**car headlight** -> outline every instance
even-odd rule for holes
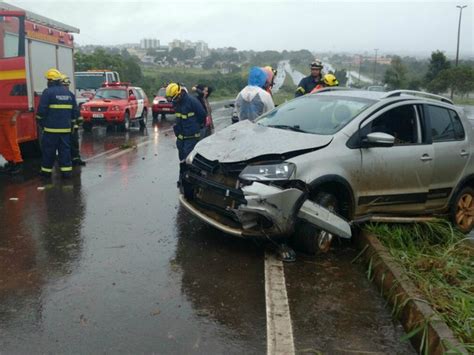
[[[111,110],[114,111],[120,111],[120,106],[116,105],[115,105],[113,106],[112,106]]]
[[[85,105],[81,105],[80,110],[81,111],[89,111],[89,107]]]
[[[239,178],[244,180],[251,181],[260,181],[283,180],[288,180],[292,175],[296,169],[295,164],[291,163],[280,163],[282,164],[260,165],[249,165],[243,170],[239,176]]]

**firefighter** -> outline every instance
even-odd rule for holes
[[[335,75],[331,73],[327,73],[329,74],[324,75],[322,82],[315,87],[311,92],[312,93],[316,92],[321,89],[326,87],[330,87],[339,86],[339,83]]]
[[[73,118],[77,111],[76,103],[72,94],[64,86],[61,81],[62,77],[61,73],[57,69],[51,68],[44,74],[48,82],[48,86],[42,93],[39,104],[37,114],[38,123],[43,128],[42,149],[42,156],[41,175],[44,177],[51,177],[53,167],[57,152],[59,166],[61,173],[64,178],[69,178],[72,172],[71,151],[70,147]]]
[[[14,110],[0,110],[0,153],[8,162],[0,170],[1,173],[12,175],[16,175],[22,171],[22,165],[23,161],[17,139],[17,133],[16,122],[21,112]]]
[[[317,85],[321,83],[322,79],[322,72],[323,66],[321,61],[316,60],[311,63],[311,75],[306,77],[301,80],[297,88],[295,93],[295,97],[297,97],[310,93]]]
[[[71,150],[72,166],[84,166],[87,164],[81,158],[80,154],[79,135],[78,130],[79,132],[79,126],[83,124],[83,120],[78,111],[73,114],[73,120],[71,136]],[[69,89],[71,82],[68,76],[62,74],[62,83],[67,89],[73,97],[77,108],[77,102],[75,96]]]
[[[175,108],[176,118],[176,123],[173,128],[177,139],[176,143],[178,150],[180,165],[180,174],[178,186],[182,186],[185,196],[189,197],[190,192],[183,182],[183,178],[186,168],[185,160],[188,155],[194,148],[200,138],[200,131],[205,122],[206,117],[206,113],[200,102],[194,97],[190,95],[177,83],[170,83],[166,89],[166,97],[168,101],[172,102]]]

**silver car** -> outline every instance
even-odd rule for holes
[[[233,125],[198,143],[187,159],[188,170],[183,181],[184,191],[180,198],[182,205],[192,213],[206,222],[227,233],[244,237],[295,237],[295,242],[310,252],[328,249],[333,235],[350,238],[352,223],[370,220],[409,221],[435,215],[447,215],[458,229],[467,233],[472,229],[474,221],[474,170],[472,144],[474,137],[471,126],[461,109],[444,97],[419,92],[400,90],[387,93],[357,90],[327,88],[291,101],[258,118],[255,122],[244,121]]]

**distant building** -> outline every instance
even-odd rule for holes
[[[203,41],[191,42],[193,41],[187,40],[182,41],[177,39],[176,39],[172,41],[171,41],[168,46],[170,51],[174,48],[179,48],[183,50],[190,49],[194,49],[196,53],[196,57],[200,57],[202,58],[206,57],[210,55],[210,51],[207,43]]]
[[[155,49],[160,47],[160,41],[157,39],[142,39],[140,42],[140,48],[143,49]]]

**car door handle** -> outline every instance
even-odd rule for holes
[[[465,157],[469,155],[469,154],[470,153],[465,150],[461,150],[460,155],[463,157]]]
[[[434,159],[427,154],[425,154],[419,159],[422,161],[430,161]]]

